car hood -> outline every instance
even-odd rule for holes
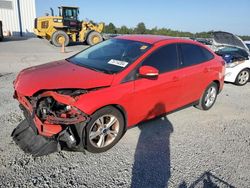
[[[236,47],[246,50],[248,53],[249,55],[249,50],[245,43],[237,36],[227,32],[217,31],[219,32],[214,32],[212,33],[213,37],[213,44],[216,46],[225,46]]]
[[[26,96],[31,96],[38,91],[43,90],[66,89],[89,89],[101,87],[110,86],[112,82],[114,76],[112,75],[99,72],[83,67],[76,65],[65,60],[61,60],[63,61],[58,61],[29,68],[21,71],[14,82],[14,86],[16,91]]]

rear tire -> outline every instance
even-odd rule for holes
[[[109,106],[101,109],[97,111],[91,116],[91,120],[87,123],[83,137],[85,136],[86,142],[86,148],[89,152],[96,153],[104,152],[108,150],[114,146],[121,138],[123,135],[125,126],[124,119],[124,118],[120,111],[115,108],[111,106]]]
[[[199,100],[199,104],[195,106],[197,108],[201,110],[209,110],[214,104],[216,100],[218,93],[218,85],[214,82],[212,83],[208,86]]]
[[[69,42],[69,37],[66,32],[62,31],[63,30],[59,30],[55,32],[54,32],[51,39],[52,44],[56,46],[57,47],[61,47],[62,45],[63,44],[59,41],[63,38],[64,38],[64,45],[67,46],[68,46]]]
[[[103,41],[103,39],[100,33],[96,32],[97,31],[93,31],[89,33],[87,37],[87,40],[86,41],[88,45],[92,45],[91,46]]]
[[[244,69],[240,71],[236,78],[235,83],[236,85],[241,86],[245,85],[249,81],[250,75],[250,71],[248,69]]]

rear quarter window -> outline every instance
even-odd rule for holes
[[[205,48],[194,44],[182,43],[183,44],[179,44],[179,48],[181,52],[181,66],[184,67],[199,64],[210,60],[214,58],[214,55],[209,51]]]

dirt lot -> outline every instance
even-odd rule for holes
[[[181,188],[192,187],[249,187],[250,183],[250,89],[250,83],[245,86],[240,87],[227,83],[223,91],[219,96],[215,105],[210,111],[205,112],[191,107],[171,114],[166,117],[153,120],[130,129],[118,144],[108,152],[99,154],[68,152],[64,151],[47,156],[35,158],[23,153],[12,141],[10,134],[23,117],[16,101],[12,99],[13,90],[12,83],[18,71],[25,67],[67,57],[85,47],[81,45],[73,46],[66,48],[69,53],[61,54],[60,49],[52,47],[45,41],[37,39],[30,39],[26,40],[13,40],[0,43],[0,163],[0,187],[144,187],[177,187]]]

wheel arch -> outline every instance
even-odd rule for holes
[[[87,30],[85,35],[86,37],[86,41],[90,33],[94,32],[96,30]]]
[[[217,85],[218,93],[220,90],[220,88],[221,84],[219,80],[214,80],[213,82]]]

